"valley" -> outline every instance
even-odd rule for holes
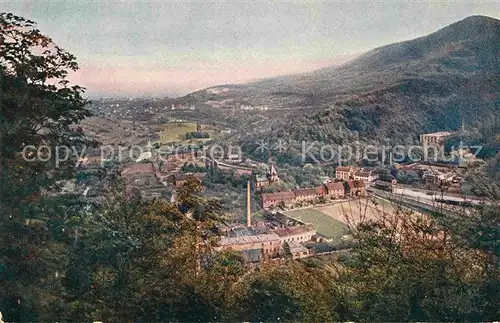
[[[40,20],[40,26],[55,38],[42,34],[35,22],[9,12],[0,14],[0,321],[25,322],[355,322],[359,321],[480,322],[498,321],[500,276],[500,21],[489,3],[423,2],[348,2],[84,3],[4,3]],[[60,47],[60,43],[75,52],[75,56]]]
[[[156,172],[161,172],[160,184],[170,186],[169,178],[178,174],[203,173],[207,196],[218,199],[227,207],[229,221],[236,222],[243,220],[246,206],[244,190],[247,179],[255,183],[257,177],[265,175],[266,165],[275,163],[280,169],[281,183],[252,193],[252,211],[262,216],[265,212],[260,206],[261,194],[310,187],[337,180],[335,173],[336,166],[349,165],[368,166],[379,175],[391,173],[394,180],[398,171],[385,152],[375,152],[375,160],[368,162],[365,157],[342,161],[341,149],[354,143],[365,149],[385,143],[400,144],[407,149],[425,144],[418,138],[427,131],[449,131],[450,135],[441,144],[443,156],[450,156],[449,144],[458,138],[474,138],[486,144],[487,138],[481,136],[481,120],[500,113],[498,102],[498,80],[499,65],[496,60],[500,52],[500,23],[492,18],[472,16],[424,37],[375,49],[343,65],[302,74],[263,80],[245,84],[215,86],[177,98],[118,100],[100,100],[94,104],[97,113],[108,118],[120,108],[120,112],[112,119],[102,119],[94,124],[94,131],[105,143],[124,144],[121,138],[127,138],[127,144],[153,145],[150,160]],[[422,171],[404,170],[411,162],[408,155],[400,162],[403,172],[412,173],[414,186],[433,190]],[[167,161],[168,166],[157,164],[165,152],[162,147],[177,154],[182,150],[190,151],[189,156]],[[339,153],[325,161],[322,150],[326,145],[339,147]],[[104,129],[105,120],[115,120],[112,129]],[[345,211],[336,208],[334,218],[340,219]],[[458,165],[455,159],[443,173],[449,172]],[[304,155],[304,146],[315,146]],[[199,150],[199,155],[193,154],[194,149]],[[456,191],[461,194],[460,184]],[[229,151],[236,147],[238,152]],[[424,171],[433,172],[432,168]]]

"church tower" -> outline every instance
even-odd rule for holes
[[[268,172],[268,178],[270,182],[274,182],[279,180],[278,174],[275,166],[274,163],[271,163]]]

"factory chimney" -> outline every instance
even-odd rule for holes
[[[251,193],[250,180],[248,180],[247,183],[247,204],[246,219],[246,223],[247,227],[251,227],[252,223],[251,222]]]

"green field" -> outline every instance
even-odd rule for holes
[[[307,223],[312,223],[315,227],[317,232],[322,235],[326,237],[334,240],[339,241],[342,236],[348,234],[347,227],[344,223],[337,220],[318,210],[310,208],[312,209],[307,209],[293,210],[284,213],[289,216]]]
[[[160,137],[159,142],[163,144],[172,143],[184,142],[189,143],[197,143],[204,142],[212,138],[193,138],[188,140],[184,137],[186,133],[191,132],[195,132],[197,129],[197,124],[192,122],[173,122],[166,124],[155,126],[154,130]],[[207,132],[212,137],[214,133],[213,129],[208,129],[202,125],[202,132]]]
[[[184,140],[184,135],[189,132],[196,131],[196,123],[184,122],[186,123],[173,123],[162,125],[158,132],[160,136],[160,142],[171,142],[180,141]]]

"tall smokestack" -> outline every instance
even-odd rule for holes
[[[248,180],[247,183],[247,203],[246,220],[247,224],[246,222],[247,227],[251,227],[252,223],[251,222],[251,193],[250,180]]]

